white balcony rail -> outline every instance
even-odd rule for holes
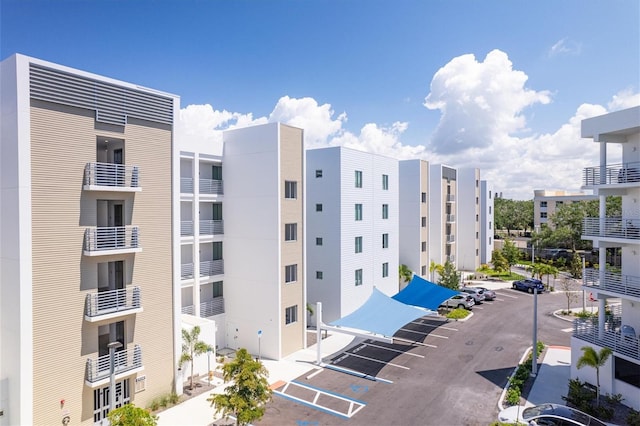
[[[188,193],[192,194],[194,191],[194,187],[193,178],[189,178],[181,177],[180,180],[180,192],[183,193]]]
[[[447,202],[455,202],[456,200],[456,198],[454,194],[447,194],[446,199]]]
[[[94,317],[102,315],[134,309],[141,308],[141,300],[140,289],[137,285],[129,288],[105,291],[87,294],[85,301],[85,315],[89,317]]]
[[[223,194],[223,180],[204,179],[200,179],[199,182],[200,187],[198,191],[202,194]]]
[[[181,277],[183,280],[188,279],[193,279],[194,277],[194,264],[192,263],[188,263],[186,264],[181,264]]]
[[[120,187],[137,188],[140,186],[139,177],[139,171],[138,166],[134,166],[109,163],[95,162],[97,163],[88,163],[85,165],[84,180],[84,185],[111,187]]]
[[[184,314],[195,315],[195,305],[188,305],[190,306],[185,306],[181,308],[181,313]]]
[[[583,228],[582,235],[590,237],[604,237],[640,240],[640,219],[631,219],[616,217],[608,217],[606,218],[585,218],[583,222]]]
[[[622,354],[630,358],[640,361],[640,346],[638,336],[622,336],[619,331],[619,327],[621,323],[621,317],[609,316],[605,324],[605,329],[601,332],[599,331],[597,318],[583,319],[575,319],[573,325],[573,336],[581,340],[603,347],[608,347],[618,354]]]
[[[134,249],[140,248],[139,241],[139,231],[138,226],[121,226],[119,227],[90,227],[85,230],[84,243],[84,250],[92,252],[96,251],[109,250]]]
[[[446,257],[446,261],[447,260],[451,262],[455,262],[455,255],[447,255]]]
[[[455,240],[455,235],[447,235],[446,238],[446,242],[449,243],[454,243],[456,239]]]
[[[604,291],[613,292],[622,295],[640,298],[640,277],[618,274],[606,271],[604,274],[604,281],[600,283],[600,277],[599,270],[591,268],[586,268],[584,271],[584,285],[596,290],[600,289]]]
[[[134,345],[133,349],[127,349],[116,351],[114,355],[115,373],[117,374],[142,367],[142,354],[140,345]],[[92,383],[110,377],[110,355],[105,355],[87,359],[86,368],[86,380]]]
[[[200,276],[203,277],[217,275],[224,273],[224,262],[222,258],[218,260],[204,261],[200,262]]]
[[[194,234],[194,221],[181,221],[181,236],[193,236]]]
[[[223,222],[222,220],[200,220],[199,225],[200,226],[199,233],[201,235],[221,235],[224,233]]]
[[[453,214],[447,214],[446,217],[446,222],[451,223],[455,222],[455,215]]]
[[[222,314],[225,312],[224,307],[224,297],[217,297],[212,300],[200,303],[200,316],[204,318],[209,317],[216,315]]]
[[[588,167],[583,170],[583,186],[591,186],[617,184],[632,183],[636,183],[640,182],[640,162],[633,162],[631,163],[613,164],[602,167],[600,166]]]

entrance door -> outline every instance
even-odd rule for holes
[[[115,186],[124,186],[125,180],[125,174],[123,156],[123,150],[121,148],[113,150],[113,162],[115,169]]]
[[[237,350],[238,348],[238,343],[237,343],[239,336],[238,328],[236,324],[227,322],[227,330],[226,339],[227,347],[232,348],[230,349]]]
[[[114,243],[116,248],[120,248],[125,247],[125,243],[124,212],[124,206],[122,202],[110,202],[110,213],[109,217],[110,221],[109,226],[113,227],[114,231]]]

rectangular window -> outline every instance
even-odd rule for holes
[[[321,203],[317,203],[319,204],[316,204],[316,212],[322,212],[323,210],[323,205]]]
[[[426,217],[422,217],[421,220],[421,227],[426,227],[427,225]]]
[[[382,189],[384,190],[388,190],[389,188],[389,186],[388,175],[384,174],[382,176]]]
[[[285,224],[285,241],[296,241],[297,239],[297,225],[298,224],[295,223],[291,224]]]
[[[541,201],[540,203],[540,207],[546,208],[547,206],[547,201]]]
[[[388,248],[389,244],[389,236],[386,232],[385,234],[382,234],[382,248]]]
[[[287,307],[285,311],[285,324],[289,324],[297,322],[298,307],[299,306],[295,305],[293,306]]]
[[[421,275],[424,276],[425,276],[427,272],[427,268],[426,265],[422,265],[421,268]]]
[[[357,221],[361,221],[362,219],[362,204],[355,204],[355,220]]]
[[[355,253],[361,253],[362,251],[362,243],[363,241],[362,236],[357,236],[359,237],[355,237]]]
[[[297,281],[297,264],[293,264],[295,265],[289,265],[285,266],[285,283],[289,283]]]
[[[382,277],[388,277],[389,273],[389,264],[386,262],[382,264]]]
[[[540,218],[547,218],[547,212],[540,212]]]
[[[285,181],[285,198],[288,199],[297,199],[297,182],[295,181]]]
[[[218,165],[213,165],[212,168],[212,179],[215,180],[222,180],[222,166]]]
[[[492,223],[493,222],[489,221],[489,229],[492,229]]]
[[[478,222],[479,220],[479,216],[480,215],[476,214],[476,217],[475,221]]]
[[[358,188],[362,188],[362,171],[355,170],[355,187]]]
[[[562,206],[564,202],[562,201],[556,201],[556,207],[561,206]]]
[[[476,197],[475,201],[476,199],[475,204],[478,205],[479,203],[479,197]]]
[[[316,279],[321,280],[323,279],[323,272],[321,271],[316,271]]]
[[[322,246],[323,244],[323,238],[321,237],[316,237],[316,245],[318,246]]]
[[[388,219],[388,204],[383,204],[382,207],[382,219]]]
[[[363,271],[362,269],[358,269],[356,270],[355,271],[355,286],[359,286],[363,284]]]
[[[323,171],[321,169],[317,169],[315,172],[315,177],[318,178],[322,178],[323,176]]]
[[[421,250],[422,252],[426,252],[426,246],[427,248],[426,242],[422,241],[424,242],[421,242]]]
[[[427,201],[427,196],[426,192],[422,192],[421,195],[421,201],[422,203],[426,203]]]

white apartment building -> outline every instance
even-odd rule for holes
[[[429,242],[428,246],[430,262],[443,265],[449,260],[457,266],[457,259],[456,255],[457,249],[456,239],[458,238],[457,225],[457,208],[458,192],[457,177],[458,171],[454,168],[439,164],[429,166],[429,190],[428,194],[429,214],[428,220],[429,224]]]
[[[101,424],[111,407],[110,376],[112,358],[115,366],[115,405],[131,402],[144,407],[154,398],[174,391],[180,341],[174,331],[179,324],[173,282],[179,256],[173,242],[179,240],[177,216],[172,209],[177,205],[178,166],[173,129],[179,109],[179,97],[18,54],[1,61],[0,201],[0,401],[0,425],[59,424]]]
[[[459,168],[457,171],[457,214],[456,218],[457,232],[455,236],[457,252],[456,255],[456,264],[458,269],[464,271],[476,271],[480,265],[481,251],[482,244],[481,241],[481,229],[489,225],[482,219],[485,219],[482,214],[480,169],[474,168]]]
[[[412,272],[426,278],[429,273],[429,253],[428,249],[429,235],[429,206],[428,202],[429,186],[429,166],[428,161],[417,159],[399,161],[399,264],[405,264]]]
[[[593,190],[599,199],[600,211],[599,217],[585,218],[583,228],[583,239],[593,240],[594,247],[600,248],[600,269],[585,269],[583,287],[598,299],[598,318],[592,321],[578,321],[574,323],[571,341],[572,355],[571,377],[596,385],[596,370],[587,367],[576,369],[577,360],[582,356],[581,346],[590,345],[597,351],[604,346],[613,350],[613,355],[600,370],[601,393],[622,394],[624,404],[640,411],[640,348],[638,336],[640,332],[640,106],[588,119],[582,121],[582,136],[600,144],[600,164],[586,168],[583,174],[583,188]],[[621,271],[611,271],[606,268],[606,249],[610,247],[621,248]],[[606,217],[606,199],[608,195],[622,196],[622,217]],[[622,145],[622,163],[611,162],[607,156],[612,143]]]
[[[534,229],[541,229],[541,224],[547,224],[551,225],[551,222],[547,219],[551,218],[558,208],[564,204],[569,204],[573,202],[594,200],[598,198],[596,195],[579,192],[578,193],[561,190],[534,190]]]
[[[480,264],[487,264],[491,261],[494,248],[494,244],[493,239],[495,230],[494,227],[494,201],[495,193],[489,182],[485,180],[480,180],[480,216],[481,220],[480,233]]]
[[[374,287],[391,297],[399,291],[398,268],[399,240],[398,231],[399,216],[398,201],[399,186],[398,175],[398,160],[342,147],[330,147],[306,151],[307,222],[308,301],[312,306],[322,301],[324,322],[330,322],[350,314],[364,303],[370,296]]]

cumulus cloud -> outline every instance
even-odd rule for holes
[[[526,120],[522,110],[537,103],[546,104],[552,100],[548,91],[536,91],[524,88],[528,77],[523,71],[514,70],[511,62],[506,54],[499,50],[492,50],[485,58],[483,62],[478,62],[473,54],[463,55],[455,58],[437,71],[432,80],[430,90],[424,104],[427,108],[441,111],[441,119],[427,148],[438,154],[461,153],[470,148],[490,147],[496,139],[526,130]]]
[[[576,42],[568,39],[569,38],[563,38],[555,43],[549,50],[548,56],[550,57],[562,55],[578,55],[581,53],[582,47],[581,43]]]

